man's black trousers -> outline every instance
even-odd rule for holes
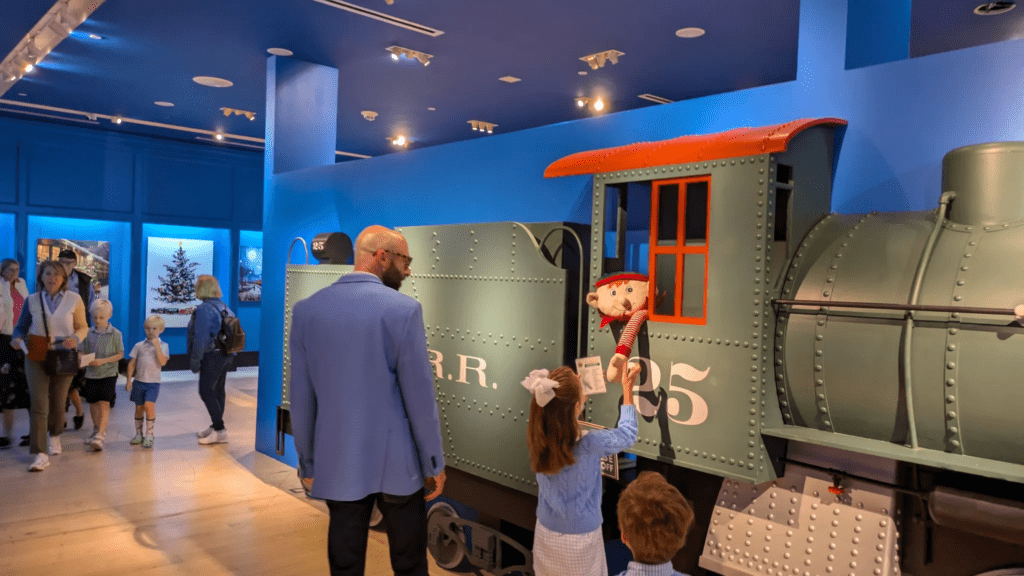
[[[356,501],[340,501],[326,500],[330,514],[328,537],[328,552],[331,576],[363,576],[365,567],[368,532],[373,505],[376,501],[381,512],[389,543],[391,566],[396,576],[428,576],[428,564],[426,554],[427,534],[424,489],[408,496],[395,496],[377,493]]]

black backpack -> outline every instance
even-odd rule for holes
[[[243,329],[237,316],[229,313],[226,307],[220,310],[220,315],[222,320],[220,329],[216,337],[215,344],[216,348],[225,354],[232,354],[240,352],[245,349],[245,334]]]

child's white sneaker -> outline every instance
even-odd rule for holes
[[[48,467],[50,463],[47,454],[43,453],[38,453],[33,463],[28,470],[32,472],[41,471],[47,467]]]
[[[213,433],[215,432],[215,431],[212,426],[209,427],[201,431],[197,432],[197,437],[200,438],[205,438],[209,436]]]
[[[60,436],[50,436],[48,442],[48,451],[50,455],[58,455],[62,453],[62,447],[61,443]]]
[[[98,431],[94,429],[90,435],[86,438],[85,438],[83,444],[87,445],[91,444],[93,440],[97,435]]]
[[[94,451],[102,451],[104,446],[104,437],[99,435],[95,435],[89,444],[90,448]]]
[[[141,444],[144,440],[143,434],[139,433],[138,433],[131,439],[130,444],[133,445],[137,445]]]
[[[148,435],[149,436],[145,436],[142,442],[142,447],[145,448],[152,448],[153,446],[154,440],[154,436]]]

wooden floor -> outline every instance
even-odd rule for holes
[[[26,446],[0,450],[0,576],[56,575],[209,576],[232,575],[326,575],[327,507],[292,491],[299,488],[294,469],[254,451],[256,392],[256,371],[243,369],[229,376],[225,421],[230,434],[229,444],[197,446],[195,431],[208,426],[208,417],[196,391],[195,377],[189,373],[166,373],[157,403],[156,442],[151,450],[128,444],[134,434],[133,407],[120,382],[104,452],[88,452],[82,442],[92,426],[87,415],[83,430],[63,433],[63,454],[51,457],[51,466],[38,474],[26,472],[32,460]],[[391,574],[385,534],[371,530],[367,558],[367,575]],[[17,411],[16,436],[27,434],[27,411]],[[431,575],[449,574],[431,561]]]

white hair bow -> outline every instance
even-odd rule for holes
[[[555,397],[555,393],[553,389],[559,387],[559,383],[547,377],[549,373],[547,369],[538,369],[530,372],[529,376],[520,383],[533,394],[539,406],[543,407]]]

